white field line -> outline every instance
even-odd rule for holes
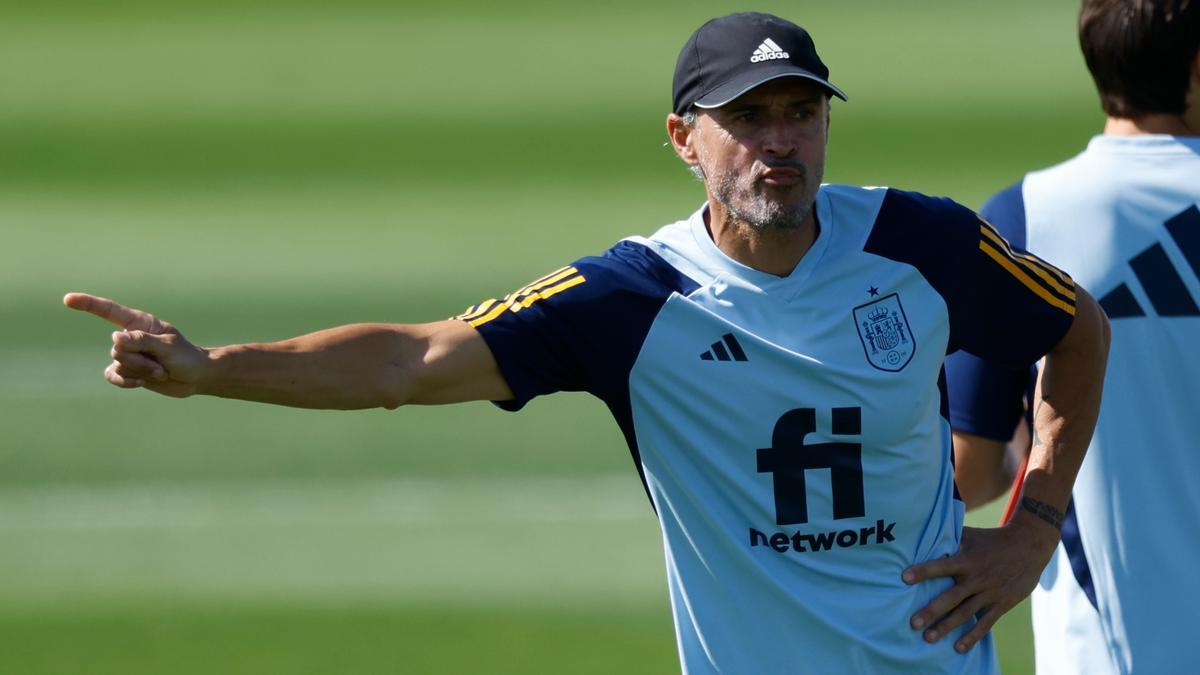
[[[582,479],[410,480],[89,487],[78,486],[6,488],[0,491],[0,612],[44,611],[116,604],[200,602],[375,603],[410,602],[443,606],[665,606],[659,534],[636,476],[632,475]]]
[[[266,526],[359,524],[522,523],[646,521],[654,516],[635,474],[592,478],[484,479],[452,480],[420,479],[180,485],[52,486],[0,489],[0,531],[101,530],[262,527]]]

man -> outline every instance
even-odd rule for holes
[[[1100,302],[1113,321],[1113,349],[1105,386],[1107,392],[1096,433],[1074,490],[1060,543],[1032,598],[1037,670],[1047,673],[1170,673],[1195,671],[1194,642],[1200,594],[1200,507],[1197,396],[1200,391],[1200,283],[1200,3],[1183,0],[1083,0],[1079,23],[1080,43],[1108,119],[1103,130],[1078,157],[1030,175],[991,199],[983,212],[1015,245],[1054,259],[1078,281],[1103,292]],[[959,468],[974,477],[959,483],[968,504],[985,501],[1003,487],[1003,449],[1020,415],[1028,375],[958,354],[948,362]]]
[[[689,673],[897,672],[995,672],[997,663],[987,629],[1029,592],[1058,539],[1056,512],[1063,509],[1095,419],[1106,348],[1105,321],[1094,300],[1062,275],[1050,291],[973,213],[951,202],[882,189],[821,186],[832,96],[842,97],[804,29],[771,15],[737,14],[709,21],[690,37],[678,59],[667,131],[676,153],[704,179],[708,202],[691,217],[562,268],[499,300],[487,300],[453,320],[423,325],[351,325],[272,344],[198,349],[171,326],[150,315],[83,294],[67,295],[66,303],[117,322],[108,381],[176,396],[206,394],[306,407],[346,408],[491,399],[514,411],[539,394],[586,389],[605,401],[623,431],[662,526],[669,587],[683,669]],[[964,531],[951,475],[950,436],[939,378],[945,354],[959,346],[1023,367],[1049,351],[1039,428],[1047,440],[1035,459],[1028,490],[1045,512],[1024,514],[1005,529]],[[1015,319],[1029,330],[1004,330]]]

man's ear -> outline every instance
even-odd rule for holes
[[[696,166],[699,162],[699,157],[694,145],[693,135],[697,132],[696,128],[688,124],[683,117],[672,112],[666,119],[666,125],[670,142],[677,155],[689,166]]]

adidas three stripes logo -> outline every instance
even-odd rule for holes
[[[789,54],[770,38],[766,38],[752,54],[749,60],[753,63],[757,63],[765,61],[789,58]]]
[[[700,359],[706,361],[720,361],[724,362],[735,361],[743,362],[748,361],[747,356],[733,334],[728,333],[722,336],[722,340],[713,343],[710,350],[706,351],[700,355]]]
[[[1200,309],[1162,243],[1155,243],[1129,260],[1129,265],[1139,285],[1158,316],[1169,317],[1200,316]],[[1193,274],[1200,278],[1200,209],[1192,206],[1164,222],[1165,227]],[[1117,287],[1099,299],[1099,303],[1111,319],[1139,317],[1146,316],[1147,312],[1127,283],[1120,283]]]

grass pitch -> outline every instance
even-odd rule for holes
[[[102,381],[109,327],[57,306],[64,291],[85,289],[158,312],[200,344],[276,339],[350,321],[420,321],[443,318],[632,234],[644,234],[695,209],[703,195],[662,142],[670,74],[678,47],[698,23],[727,9],[714,1],[676,7],[630,2],[592,6],[464,1],[446,3],[219,1],[196,7],[136,1],[115,6],[70,1],[6,4],[0,11],[0,230],[0,317],[0,421],[0,671],[24,673],[138,673],[165,672],[656,673],[677,670],[656,527],[618,432],[597,402],[571,394],[536,402],[517,417],[481,405],[352,413],[298,411],[213,400],[172,401],[113,389]],[[945,193],[973,207],[1027,170],[1067,158],[1098,130],[1101,118],[1074,42],[1072,7],[1031,1],[1000,6],[931,1],[810,7],[771,2],[761,7],[808,25],[850,104],[835,103],[827,180]],[[1027,613],[1017,611],[996,630],[1005,672],[1031,671]]]

